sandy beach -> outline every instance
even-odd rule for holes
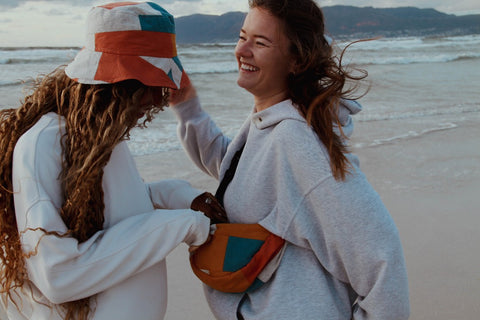
[[[361,167],[389,210],[400,232],[406,260],[410,286],[411,320],[476,320],[480,311],[480,231],[480,105],[477,92],[480,84],[478,59],[459,59],[458,61],[445,63],[415,63],[403,65],[370,65],[368,69],[372,79],[372,90],[361,100],[366,110],[356,116],[354,135],[352,140],[353,152],[359,156]],[[210,73],[191,76],[205,108],[227,134],[234,134],[251,108],[251,97],[236,86],[234,73]],[[166,320],[209,320],[213,318],[203,294],[202,286],[190,270],[187,247],[182,244],[168,256],[169,299]],[[190,181],[194,187],[214,193],[218,182],[196,169],[183,151],[177,149],[135,157],[141,175],[147,181],[176,178]],[[168,121],[153,125],[144,140],[138,140],[137,144],[148,148],[161,144],[170,145],[177,140],[174,134],[174,117],[169,111],[163,115]],[[1,106],[17,106],[23,90],[19,85],[0,86]],[[168,131],[171,135],[157,135]],[[0,320],[5,318],[0,309]]]
[[[381,196],[399,228],[406,259],[410,286],[411,320],[475,320],[480,312],[479,296],[480,290],[480,255],[477,247],[480,242],[480,211],[480,114],[476,118],[465,122],[455,129],[433,132],[419,139],[411,138],[378,147],[370,147],[355,151],[360,157],[362,169]],[[201,285],[189,268],[187,246],[181,245],[167,257],[169,289],[169,299],[166,320],[211,320],[213,317],[204,298]],[[146,181],[174,178],[189,180],[196,187],[211,191],[215,190],[216,182],[195,168],[182,150],[135,158],[140,171]],[[368,128],[359,123],[356,130],[359,135]]]
[[[429,133],[420,139],[414,137],[375,147],[362,148],[353,151],[360,156],[361,167],[382,198],[399,228],[405,254],[409,277],[412,320],[470,320],[478,317],[480,306],[478,295],[480,291],[480,256],[478,252],[480,218],[479,214],[480,202],[480,117],[478,113],[472,120],[463,122],[457,128]],[[169,269],[169,300],[166,320],[189,319],[203,320],[214,319],[203,296],[200,282],[193,275],[189,268],[187,248],[182,245],[167,258]],[[216,182],[195,168],[182,151],[176,151],[136,158],[142,176],[147,180],[170,178],[186,179],[198,188],[215,191]],[[357,123],[356,135],[360,135],[376,123]]]

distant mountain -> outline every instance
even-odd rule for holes
[[[239,35],[239,32],[243,23],[246,13],[238,12],[230,12],[219,16],[213,15],[206,15],[198,14],[176,18],[176,33],[177,42],[182,43],[198,43],[221,42],[233,42],[237,40]]]
[[[334,36],[340,38],[358,38],[376,36],[394,37],[399,36],[446,36],[472,34],[480,34],[480,15],[471,15],[459,16],[446,14],[433,9],[421,9],[413,7],[384,8],[343,6],[323,7],[326,23],[327,31]],[[236,41],[246,13],[238,12],[230,12],[219,16],[198,14],[176,18],[177,43],[185,43],[232,42]]]
[[[368,7],[363,8],[347,6],[334,6],[324,8],[324,13],[328,31],[333,35],[347,37],[351,36],[355,37],[362,36],[421,36],[473,34],[480,33],[480,15],[476,15],[458,16],[446,14],[433,9],[421,9],[413,7],[387,8],[383,9]]]

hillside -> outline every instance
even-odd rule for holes
[[[389,37],[402,36],[444,36],[472,34],[480,34],[480,15],[474,15],[458,16],[446,14],[432,9],[421,9],[413,7],[385,8],[342,6],[323,7],[328,32],[338,38],[352,38],[376,36],[385,36]],[[235,42],[246,14],[241,12],[230,12],[219,16],[198,14],[176,18],[177,42],[184,43]]]

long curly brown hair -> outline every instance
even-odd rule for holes
[[[15,216],[12,181],[12,156],[17,141],[27,131],[46,113],[54,112],[65,119],[65,132],[62,138],[62,167],[60,178],[64,195],[64,204],[59,212],[69,231],[65,234],[55,234],[62,237],[71,236],[82,242],[87,240],[96,232],[103,228],[104,218],[104,204],[102,184],[103,170],[110,158],[112,151],[119,142],[128,138],[131,129],[137,125],[143,127],[168,103],[168,89],[159,87],[149,87],[136,80],[128,80],[113,84],[91,85],[77,83],[65,75],[64,68],[60,67],[53,72],[34,81],[32,94],[26,96],[19,109],[8,109],[0,110],[0,196],[0,270],[1,293],[13,302],[12,295],[14,289],[21,288],[28,280],[25,259],[36,252],[23,252]],[[64,303],[58,307],[66,319],[87,319],[91,311],[89,297],[81,300]],[[140,108],[145,114],[145,120],[138,125]],[[47,230],[42,230],[47,234],[53,234]]]
[[[328,151],[330,158],[330,164],[334,177],[338,180],[344,180],[349,170],[350,164],[346,156],[349,151],[345,142],[346,137],[336,134],[334,129],[337,125],[341,133],[341,126],[338,116],[338,109],[341,98],[352,98],[352,94],[359,88],[359,81],[367,77],[367,71],[352,68],[348,70],[342,66],[343,55],[348,47],[343,50],[339,56],[335,54],[332,46],[325,38],[326,33],[323,12],[313,0],[249,0],[249,8],[261,8],[268,11],[282,22],[286,36],[290,41],[290,52],[296,63],[296,73],[289,76],[288,94],[290,99],[297,105],[301,113],[312,127]]]

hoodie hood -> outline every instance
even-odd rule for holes
[[[295,107],[296,112],[292,112],[292,101],[288,99],[281,102],[273,106],[259,112],[255,112],[255,108],[252,112],[250,119],[258,129],[263,129],[276,124],[285,119],[292,119],[300,121],[305,121],[305,119]],[[341,99],[338,111],[338,116],[341,126],[343,134],[348,138],[353,134],[354,125],[352,116],[362,110],[362,106],[357,101],[353,100]],[[336,135],[342,136],[339,129],[335,124],[334,128]]]

